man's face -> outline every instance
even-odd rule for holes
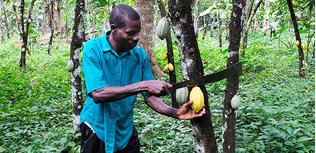
[[[112,28],[112,30],[114,38],[118,46],[118,48],[122,49],[125,51],[129,50],[135,47],[136,46],[139,39],[139,33],[141,29],[141,24],[140,20],[135,20],[125,19],[125,26],[121,28],[115,28],[114,32]]]

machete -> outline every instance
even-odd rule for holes
[[[234,75],[238,76],[242,75],[242,63],[240,62],[237,63],[221,71],[207,75],[194,78],[190,80],[185,81],[178,83],[172,84],[173,87],[172,87],[174,91],[179,88],[184,87],[192,87],[206,84],[207,83],[216,82],[226,78],[230,77]]]

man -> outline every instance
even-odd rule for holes
[[[136,153],[140,152],[140,145],[136,130],[133,125],[133,109],[137,94],[141,93],[144,97],[146,104],[157,112],[174,118],[183,119],[190,119],[202,116],[205,112],[204,108],[200,113],[196,113],[191,107],[192,101],[190,101],[178,109],[170,107],[164,103],[158,97],[169,93],[173,85],[161,81],[153,80],[150,64],[147,56],[144,50],[136,45],[139,39],[139,34],[141,27],[140,16],[133,8],[127,5],[119,5],[113,9],[110,15],[110,21],[111,31],[107,32],[104,36],[93,39],[86,43],[83,50],[83,71],[85,76],[86,92],[86,103],[80,115],[80,127],[82,135],[81,146],[81,152],[89,152],[93,153],[102,152],[111,153],[113,152]]]

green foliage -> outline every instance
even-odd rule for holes
[[[240,59],[243,63],[243,74],[240,79],[240,91],[241,105],[237,111],[236,119],[236,138],[237,152],[314,152],[315,118],[314,119],[315,97],[314,93],[315,89],[314,79],[315,68],[314,59],[309,59],[305,78],[298,77],[298,55],[295,43],[291,43],[293,50],[286,48],[276,39],[265,36],[260,32],[249,33],[248,46],[246,50],[246,56]],[[35,44],[31,51],[32,55],[27,55],[27,69],[19,69],[20,47],[16,41],[19,37],[15,36],[0,45],[0,148],[0,152],[71,152],[78,148],[80,135],[74,132],[72,122],[72,115],[71,96],[69,80],[70,76],[66,69],[66,65],[69,60],[69,43],[53,43],[52,55],[47,55],[45,45]],[[143,102],[143,98],[139,95],[134,110],[135,126],[138,131],[141,142],[141,150],[147,153],[164,152],[194,152],[195,149],[190,122],[177,120],[160,115],[152,110]],[[213,73],[226,68],[228,40],[224,42],[222,49],[218,49],[217,39],[207,36],[205,40],[198,40],[201,56],[205,69],[205,74]],[[209,103],[211,110],[211,114],[219,149],[221,149],[222,123],[222,111],[226,80],[206,85],[209,95]],[[162,60],[162,55],[167,52],[165,42],[157,39],[156,54],[158,64],[163,67],[167,62]],[[174,44],[175,66],[178,82],[182,80],[179,55],[175,42]],[[278,35],[281,41],[287,41],[289,37],[293,37],[293,31],[284,31]],[[169,96],[162,97],[167,104],[171,104]],[[168,77],[159,79],[168,81]],[[305,40],[306,34],[301,36]]]
[[[15,40],[19,40],[17,36],[1,44],[0,61],[0,121],[0,152],[59,152],[72,149],[78,142],[79,138],[79,134],[75,134],[72,123],[72,106],[70,100],[71,98],[69,82],[69,72],[67,72],[66,67],[69,56],[63,57],[62,55],[69,52],[69,44],[63,43],[53,45],[52,56],[47,55],[46,46],[37,45],[32,49],[32,54],[27,56],[27,65],[26,69],[20,69],[18,64],[20,51],[21,46],[16,45]]]
[[[315,92],[314,76],[315,70],[314,59],[309,59],[309,65],[306,69],[306,78],[299,78],[298,69],[298,53],[293,39],[289,45],[294,49],[283,48],[278,39],[282,41],[288,41],[288,37],[293,37],[294,33],[283,29],[277,35],[281,38],[275,39],[263,35],[261,32],[255,32],[248,37],[248,47],[246,50],[246,56],[241,58],[243,65],[243,74],[240,79],[240,89],[239,93],[241,100],[241,106],[237,111],[236,140],[237,152],[314,152],[315,118],[314,119],[315,97],[314,90]],[[217,39],[206,37],[206,40],[198,40],[202,61],[208,58],[208,65],[204,61],[205,74],[210,74],[225,68],[227,60],[227,49],[221,53],[217,46]],[[211,114],[219,149],[221,149],[222,123],[222,104],[224,97],[226,81],[220,81],[206,86],[209,94],[209,103],[211,110]],[[180,127],[188,123],[172,120],[165,123],[161,127],[153,128],[152,133],[156,133],[156,136],[149,135],[151,141],[155,140],[161,142],[155,137],[160,135],[160,130],[163,131],[166,126],[170,128],[168,133],[176,136],[172,131],[188,131],[188,126]],[[164,42],[160,42],[156,50],[156,54],[158,58],[158,62],[163,67],[166,62],[161,60],[162,54],[166,52]],[[178,80],[181,80],[181,68],[179,58],[177,53],[175,53],[175,63]],[[182,140],[175,139],[171,142],[177,141],[177,145],[188,142],[187,138],[193,141],[193,137],[189,134]],[[143,117],[135,122],[143,122],[145,118],[155,118],[149,124],[156,121],[156,114],[151,117]],[[178,147],[179,149],[171,152],[175,152],[190,148],[187,152],[191,152],[194,147]],[[168,146],[160,146],[159,151],[165,151]],[[228,42],[225,42],[223,49],[228,47]],[[149,141],[146,134],[142,139]],[[304,41],[308,35],[302,35]],[[170,141],[168,137],[162,143]],[[177,128],[171,128],[176,123]],[[148,148],[144,147],[145,153]],[[257,50],[255,46],[259,46]]]

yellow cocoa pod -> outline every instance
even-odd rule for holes
[[[190,93],[190,100],[193,101],[192,108],[194,110],[197,112],[198,112],[203,108],[204,104],[204,97],[203,93],[199,87],[197,86],[196,86],[193,88],[192,89]]]
[[[173,65],[170,63],[169,62],[168,67],[169,71],[173,71],[174,69]]]
[[[256,45],[255,48],[257,51],[259,49],[258,45]]]
[[[163,54],[163,60],[166,60],[167,58],[167,53]]]
[[[169,68],[169,64],[167,64],[164,68],[164,69],[166,72]]]
[[[304,66],[307,67],[308,65],[307,61],[306,63],[305,61]]]
[[[304,44],[301,44],[301,47],[304,51],[305,47]]]
[[[299,46],[300,43],[297,39],[296,44],[296,46]]]
[[[294,1],[292,1],[292,5],[295,6],[296,4],[296,2]]]

